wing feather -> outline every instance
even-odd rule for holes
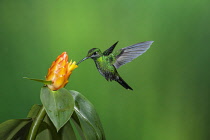
[[[112,53],[118,42],[118,41],[109,48],[103,52],[103,55],[107,56]]]
[[[148,41],[139,43],[123,48],[119,50],[120,52],[116,57],[116,61],[113,65],[117,68],[118,68],[123,65],[131,61],[139,56],[145,52],[149,49],[151,45],[154,41]]]

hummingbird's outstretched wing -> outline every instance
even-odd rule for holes
[[[132,45],[121,49],[114,54],[115,56],[116,61],[115,61],[113,65],[114,65],[116,69],[125,64],[131,61],[139,56],[148,50],[151,45],[154,41],[145,41],[147,42],[143,42]]]
[[[103,55],[107,56],[112,53],[115,47],[119,41],[118,41],[109,48],[103,52]]]

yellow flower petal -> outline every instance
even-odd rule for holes
[[[56,89],[60,89],[60,88],[64,87],[65,79],[65,77],[63,75],[62,77],[58,77],[54,82],[53,84]]]

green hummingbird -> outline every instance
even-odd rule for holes
[[[116,81],[126,89],[133,90],[121,77],[118,73],[117,70],[118,68],[127,63],[131,61],[139,56],[145,52],[149,49],[151,45],[154,41],[148,41],[139,43],[126,47],[114,52],[113,51],[116,46],[118,42],[118,41],[109,48],[103,52],[101,52],[101,50],[97,48],[93,48],[89,50],[87,56],[77,63],[77,65],[83,61],[90,58],[94,60],[95,63],[98,70],[102,76],[104,76],[107,81],[111,81],[114,80]]]

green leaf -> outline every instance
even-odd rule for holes
[[[49,140],[58,139],[58,137],[54,136],[57,134],[56,130],[53,134],[50,127],[46,122],[42,122],[40,125],[39,130],[36,137],[36,140]]]
[[[16,119],[12,120],[9,120],[4,122],[0,124],[0,140],[9,140],[14,139],[16,140],[20,139],[24,139],[29,129],[31,122],[32,124],[32,119]],[[23,133],[24,132],[26,133]]]
[[[82,130],[84,134],[86,140],[106,140],[103,128],[98,115],[94,107],[83,95],[76,91],[72,91],[71,89],[70,93],[73,95],[75,102],[75,115],[72,116],[73,119],[78,125]]]
[[[35,81],[40,82],[46,85],[52,84],[52,81],[48,81],[40,79],[29,78],[27,77],[22,77],[25,79],[31,80]]]
[[[76,136],[70,122],[68,122],[63,126],[65,127],[62,127],[58,134],[60,135],[61,140],[77,140]]]
[[[73,129],[69,121],[68,121],[59,131],[58,133],[55,127],[50,120],[48,116],[46,116],[44,120],[44,122],[42,122],[40,126],[39,131],[36,137],[36,140],[77,140]]]
[[[53,123],[57,130],[58,131],[70,118],[74,110],[74,100],[72,96],[69,91],[64,88],[62,88],[56,91],[52,91],[48,88],[47,87],[43,87],[41,90],[41,93],[40,98],[41,96],[41,101],[50,119]]]
[[[76,130],[77,129],[78,134],[79,134],[81,139],[84,140],[86,140],[85,135],[81,127],[81,126],[78,116],[77,118],[77,114],[74,112],[72,115],[71,119],[74,121],[72,121],[75,125]]]
[[[28,114],[27,117],[30,118],[34,119],[37,115],[38,114],[40,109],[41,109],[42,106],[40,105],[34,104],[36,105],[33,105]]]
[[[45,122],[43,123],[47,123],[44,125],[48,126],[46,128],[50,131],[51,135],[51,138],[48,140],[51,140],[56,139],[54,140],[60,139],[60,138],[56,129],[54,125],[50,119],[48,115],[46,115],[43,121]],[[42,130],[40,130],[39,129],[38,136],[41,131],[42,133]],[[43,137],[40,137],[41,140],[43,140],[41,138]],[[48,135],[47,133],[46,135]]]

